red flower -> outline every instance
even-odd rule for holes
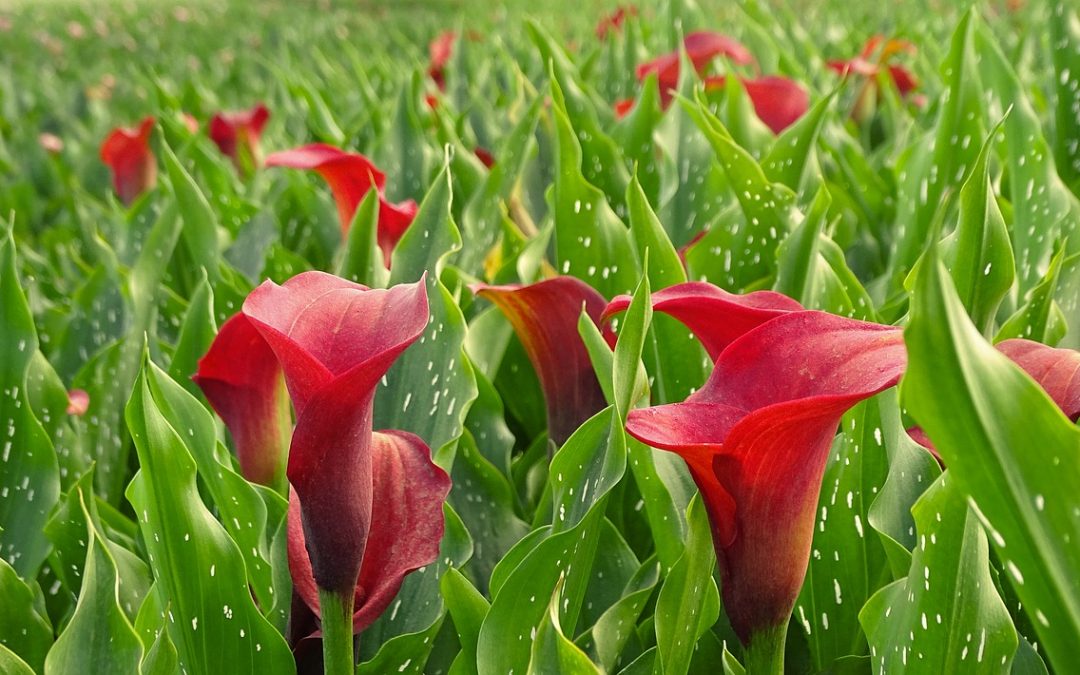
[[[489,151],[481,147],[476,147],[473,151],[474,155],[489,169],[493,167],[495,163],[495,158]]]
[[[572,277],[559,277],[525,286],[517,285],[493,286],[479,283],[470,287],[474,293],[495,303],[510,321],[538,375],[545,396],[550,440],[561,446],[583,422],[607,405],[577,327],[582,307],[597,324],[606,304],[601,295],[584,282]],[[613,336],[609,333],[605,336],[612,342]]]
[[[79,389],[73,389],[68,391],[68,396],[69,402],[65,412],[70,415],[83,416],[89,410],[90,400],[89,394],[85,390]]]
[[[373,186],[378,190],[379,200],[378,244],[383,253],[385,265],[389,266],[393,248],[412,222],[418,209],[414,200],[394,204],[384,198],[385,175],[375,167],[367,157],[358,153],[350,153],[326,144],[311,144],[295,149],[273,153],[266,158],[266,166],[279,166],[317,171],[329,185],[334,196],[340,218],[343,236],[347,233],[360,202]]]
[[[637,11],[636,7],[619,6],[614,11],[609,14],[602,16],[595,29],[596,35],[598,39],[603,40],[611,33],[621,32],[622,26],[627,16],[637,16]]]
[[[155,186],[157,177],[157,164],[148,142],[156,119],[149,115],[141,121],[139,128],[118,128],[113,130],[106,139],[100,149],[100,158],[112,170],[114,188],[122,203],[129,207],[141,193]]]
[[[237,169],[243,173],[250,173],[261,164],[260,137],[270,114],[265,105],[261,103],[248,111],[234,112],[220,112],[214,115],[209,124],[209,136],[222,152],[232,160]]]
[[[635,99],[631,98],[618,101],[614,104],[614,111],[617,119],[622,119],[631,111],[636,103]]]
[[[996,344],[995,348],[1012,360],[1043,388],[1054,402],[1072,422],[1080,421],[1080,351],[1050,347],[1027,339],[1009,339]],[[910,437],[929,451],[942,463],[941,458],[929,437],[919,426],[906,430]]]
[[[281,369],[272,351],[250,320],[242,313],[237,313],[223,325],[207,353],[200,359],[194,380],[232,434],[242,474],[250,481],[278,488],[283,487],[284,473],[292,421]]]
[[[194,116],[186,112],[179,112],[178,117],[190,134],[194,134],[198,132],[199,128],[199,123]]]
[[[755,79],[739,79],[754,107],[756,114],[774,133],[778,134],[799,119],[809,109],[809,97],[805,89],[792,80],[779,76],[767,76]],[[725,85],[726,78],[722,76],[708,78],[705,82],[706,89],[721,88]]]
[[[1039,384],[1070,420],[1077,421],[1080,416],[1080,351],[1054,348],[1027,339],[1010,339],[997,344],[996,348],[1011,359]]]
[[[683,45],[696,71],[702,75],[706,66],[716,57],[722,55],[738,65],[748,65],[754,62],[753,56],[742,44],[730,37],[710,31],[698,31],[688,34],[684,39]],[[651,73],[657,73],[662,99],[666,107],[670,97],[670,90],[678,86],[680,52],[677,50],[638,66],[636,74],[639,81],[643,81]]]
[[[445,67],[451,57],[454,44],[457,38],[457,33],[453,31],[444,31],[429,43],[429,65],[428,74],[435,82],[440,90],[445,90]]]
[[[869,104],[871,94],[877,95],[877,75],[883,67],[886,68],[900,95],[906,96],[918,87],[918,82],[912,73],[902,66],[888,64],[899,53],[914,53],[915,49],[911,42],[895,39],[886,39],[879,34],[868,39],[861,53],[854,58],[846,60],[831,60],[827,62],[828,67],[841,75],[851,73],[861,76],[865,81],[856,101],[853,116],[860,120],[867,115],[866,109]],[[913,101],[919,103],[918,97],[913,97]],[[876,61],[871,59],[877,51]]]
[[[374,291],[325,273],[307,271],[278,286],[269,280],[250,293],[243,306],[242,314],[268,346],[284,374],[297,419],[289,451],[287,475],[295,495],[289,535],[290,568],[297,593],[312,611],[318,612],[318,588],[361,600],[355,608],[354,630],[368,625],[387,605],[407,573],[436,559],[443,526],[441,506],[451,484],[448,475],[430,462],[430,450],[418,437],[400,432],[372,432],[373,403],[376,386],[398,356],[421,334],[429,319],[424,281]]]
[[[800,303],[780,293],[772,291],[758,291],[743,295],[732,294],[711,284],[703,282],[686,282],[654,292],[651,298],[654,311],[668,314],[686,325],[701,342],[712,360],[716,361],[727,346],[747,332],[775,317],[804,309]],[[600,321],[605,321],[615,314],[624,311],[629,307],[631,298],[628,294],[613,298],[604,311]]]
[[[626,431],[650,446],[678,453],[686,462],[708,509],[722,582],[725,609],[739,638],[747,645],[758,633],[773,632],[787,623],[804,579],[809,557],[817,501],[829,448],[843,413],[858,402],[896,384],[907,362],[901,330],[813,311],[795,311],[780,315],[748,330],[724,348],[706,385],[684,402],[630,411]],[[722,318],[714,317],[713,326],[722,324]]]

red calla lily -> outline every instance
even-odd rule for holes
[[[601,17],[596,27],[595,32],[598,39],[605,40],[610,33],[616,33],[621,32],[622,26],[625,20],[628,16],[637,16],[637,11],[636,7],[619,6],[612,12]]]
[[[489,169],[493,167],[495,163],[495,157],[487,149],[480,147],[476,147],[473,151],[474,155],[479,159],[482,164]]]
[[[149,144],[149,140],[155,121],[154,116],[145,117],[137,128],[122,127],[113,130],[106,139],[100,149],[100,158],[112,171],[114,188],[122,203],[129,206],[144,192],[155,186],[157,177],[157,167],[155,158]]]
[[[1052,347],[1026,339],[1009,339],[995,345],[996,349],[1011,359],[1044,389],[1049,396],[1068,418],[1074,422],[1080,421],[1080,351]],[[929,437],[920,427],[912,427],[906,431],[910,437],[933,454],[942,463],[941,458]]]
[[[343,236],[347,233],[357,208],[368,191],[374,187],[379,195],[378,244],[383,254],[385,264],[389,267],[392,250],[412,222],[418,207],[412,199],[394,205],[384,198],[385,175],[364,155],[345,151],[327,144],[311,144],[294,149],[272,153],[266,159],[266,166],[277,166],[315,171],[329,184],[337,205]]]
[[[281,369],[272,350],[252,323],[243,313],[238,313],[224,323],[207,353],[200,359],[197,373],[192,377],[232,434],[241,471],[247,480],[276,488],[283,488],[285,465],[292,422],[288,398]]]
[[[65,412],[69,415],[84,416],[89,409],[90,401],[89,393],[82,389],[73,389],[68,391],[68,398],[69,402]]]
[[[774,133],[778,134],[799,119],[809,109],[809,97],[807,91],[794,81],[780,76],[766,76],[761,78],[751,79],[739,78],[752,103],[757,115]],[[706,89],[723,87],[726,80],[725,76],[709,77],[705,82]]]
[[[613,107],[617,119],[622,119],[632,110],[636,103],[636,99],[630,98],[617,101]]]
[[[448,475],[432,462],[429,447],[417,436],[403,432],[373,432],[370,449],[372,458],[373,503],[378,505],[378,516],[372,519],[364,554],[354,591],[353,631],[358,634],[376,620],[393,600],[406,576],[411,572],[437,559],[444,526],[442,506],[451,485]],[[307,550],[300,503],[294,491],[290,496],[288,531],[288,559],[295,592],[312,612],[319,615],[319,595]]]
[[[222,152],[232,160],[237,169],[243,173],[249,173],[259,166],[262,160],[260,142],[262,131],[270,115],[269,110],[261,103],[249,110],[236,112],[219,112],[212,117],[209,124],[209,136]]]
[[[910,71],[902,66],[888,63],[899,53],[914,53],[915,47],[910,42],[896,39],[886,39],[878,34],[868,39],[861,53],[852,59],[827,61],[827,66],[842,76],[851,73],[862,77],[865,81],[856,99],[856,103],[852,114],[856,119],[864,119],[868,114],[868,107],[871,101],[877,97],[877,74],[885,68],[901,96],[906,96],[918,87],[918,81]],[[913,97],[914,103],[919,104],[919,97]]]
[[[374,387],[399,354],[418,337],[427,321],[426,295],[421,285],[400,286],[388,291],[371,290],[316,271],[296,276],[280,287],[269,280],[253,291],[244,303],[243,312],[276,355],[298,416],[290,450],[287,475],[298,497],[315,580],[319,586],[340,593],[353,593],[371,522],[372,482],[371,423]]]
[[[683,47],[697,72],[701,74],[709,63],[718,56],[724,56],[737,65],[748,65],[754,62],[753,55],[740,43],[734,39],[719,33],[708,31],[698,31],[686,35],[683,42]],[[636,72],[637,79],[642,82],[651,73],[656,72],[662,97],[670,98],[669,90],[678,87],[680,52],[677,50],[637,66]]]
[[[759,634],[775,632],[787,623],[804,579],[809,558],[817,501],[829,448],[843,413],[856,403],[896,384],[907,362],[901,330],[813,311],[797,311],[778,316],[744,333],[724,348],[706,385],[684,402],[631,411],[627,421],[627,433],[653,447],[675,452],[684,458],[707,506],[721,575],[725,609],[738,636],[747,645]]]
[[[1070,420],[1077,421],[1080,416],[1080,351],[1050,347],[1030,340],[1022,339],[1010,339],[997,344],[996,348],[1011,359],[1039,384]]]
[[[354,627],[367,625],[384,607],[408,571],[429,563],[436,557],[443,526],[441,505],[451,485],[447,474],[430,463],[430,451],[418,437],[398,432],[372,432],[373,401],[376,386],[397,357],[421,334],[429,319],[424,281],[375,291],[323,272],[306,272],[279,285],[267,280],[246,298],[242,313],[269,347],[284,375],[297,420],[289,451],[287,474],[299,508],[299,531],[294,513],[290,536],[290,567],[297,593],[314,613],[319,610],[309,591],[314,587],[345,597],[362,597]],[[366,574],[362,562],[371,556]]]
[[[772,291],[757,291],[744,295],[733,294],[706,282],[688,282],[661,289],[651,295],[653,310],[668,314],[686,325],[701,342],[712,360],[716,361],[727,346],[748,331],[778,316],[804,309],[800,303],[780,293]],[[612,300],[602,314],[601,321],[606,321],[615,314],[627,310],[631,301],[631,295],[621,295]]]
[[[428,74],[436,84],[440,90],[445,90],[445,67],[452,55],[454,44],[458,37],[455,31],[444,31],[429,43],[429,63]]]
[[[474,293],[493,302],[510,321],[538,375],[546,402],[549,436],[556,445],[561,445],[587,419],[607,405],[577,327],[582,307],[598,326],[606,302],[597,291],[579,279],[563,276],[525,286],[517,285],[492,286],[479,283],[470,287]],[[614,336],[608,331],[606,337],[611,342]]]

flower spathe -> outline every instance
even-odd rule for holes
[[[713,31],[697,31],[684,36],[683,47],[696,71],[701,75],[709,63],[718,56],[724,56],[736,65],[748,65],[754,62],[753,56],[746,47],[731,37]],[[677,87],[680,69],[680,52],[677,50],[637,66],[636,72],[637,79],[642,82],[651,73],[656,73],[664,102],[671,100],[669,90]]]
[[[767,76],[753,79],[747,78],[739,79],[751,102],[757,115],[775,134],[779,134],[805,114],[809,107],[809,96],[806,90],[793,80],[779,76]],[[723,87],[726,81],[725,76],[709,77],[705,83],[706,89]]]
[[[453,53],[453,47],[458,37],[456,31],[444,31],[429,43],[429,63],[428,74],[440,90],[445,90],[446,85],[445,78],[445,68]]]
[[[135,128],[120,127],[115,129],[108,135],[100,149],[100,158],[112,171],[114,189],[121,202],[126,206],[130,206],[141,194],[155,186],[157,178],[157,163],[148,142],[156,120],[153,116],[148,116]]]
[[[653,447],[678,453],[685,460],[709,513],[722,584],[725,609],[738,636],[747,645],[757,633],[774,630],[788,621],[808,566],[818,495],[831,443],[843,413],[856,403],[896,384],[907,362],[901,330],[813,311],[792,311],[763,322],[735,339],[723,349],[705,386],[684,402],[631,411],[627,421],[627,433]]]
[[[493,302],[510,321],[539,377],[546,404],[550,439],[560,446],[586,420],[605,406],[606,402],[587,352],[578,332],[578,320],[583,308],[598,326],[606,301],[597,291],[581,280],[571,277],[563,276],[527,285],[511,285],[495,286],[476,284],[470,288],[476,294]],[[605,337],[612,343],[613,338],[609,332]]]
[[[234,164],[240,173],[249,173],[260,166],[262,159],[260,140],[264,128],[270,116],[269,110],[264,104],[260,103],[249,110],[243,111],[226,111],[216,113],[209,122],[208,132],[211,139],[218,147]]]
[[[200,359],[194,380],[232,435],[242,475],[250,481],[277,488],[282,487],[292,421],[281,369],[272,350],[249,319],[242,312],[234,315],[223,324],[206,354]]]
[[[417,212],[417,203],[411,199],[395,204],[386,200],[384,194],[386,177],[368,158],[359,153],[347,152],[333,146],[318,143],[273,153],[266,158],[266,167],[276,166],[315,171],[328,183],[336,203],[343,235],[347,233],[358,206],[368,191],[374,188],[378,191],[379,205],[377,243],[383,254],[385,264],[389,266],[393,248],[411,224]]]
[[[281,369],[297,417],[291,440],[286,471],[296,502],[290,545],[291,570],[298,593],[314,612],[319,607],[307,591],[320,588],[344,597],[363,596],[364,626],[386,606],[382,600],[407,572],[434,560],[442,532],[442,502],[449,488],[449,477],[430,462],[430,452],[419,438],[399,432],[372,432],[375,387],[397,357],[419,336],[429,319],[424,281],[375,291],[322,272],[305,272],[280,285],[267,281],[252,292],[243,304],[242,315],[266,345],[275,365]],[[368,572],[362,573],[364,559],[370,559]],[[393,532],[396,539],[388,543],[386,532]]]
[[[1068,418],[1075,422],[1080,418],[1080,351],[1051,347],[1027,339],[1010,339],[999,343],[994,347],[1011,359],[1039,384]]]

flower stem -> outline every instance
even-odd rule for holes
[[[319,589],[320,611],[322,622],[324,665],[325,675],[354,675],[355,669],[353,629],[353,594],[348,592],[347,597],[326,589]]]
[[[786,623],[775,627],[763,629],[752,635],[746,650],[746,675],[784,675],[784,657],[787,628]]]

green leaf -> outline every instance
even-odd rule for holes
[[[452,194],[448,167],[444,166],[421,203],[416,217],[394,250],[390,285],[416,281],[426,273],[430,317],[426,331],[394,364],[375,395],[374,428],[406,430],[416,434],[437,451],[455,441],[461,434],[465,415],[477,392],[472,369],[463,349],[466,332],[464,316],[454,299],[439,279],[447,258],[462,247],[460,236],[450,214]]]
[[[884,551],[879,540],[866,532],[869,505],[886,479],[887,460],[876,399],[857,405],[844,415],[841,424],[842,432],[834,442],[823,477],[809,565],[803,586],[796,604],[795,614],[806,633],[814,668],[821,670],[843,656],[866,654],[867,647],[859,625],[859,610],[870,596],[889,578]]]
[[[593,625],[578,641],[588,654],[607,671],[611,672],[627,644],[634,636],[633,628],[639,620],[659,580],[659,565],[653,560],[648,560],[638,569],[622,591],[621,597],[603,612]]]
[[[347,234],[344,250],[336,274],[342,277],[373,288],[385,288],[390,272],[385,268],[383,254],[377,243],[378,227],[379,201],[378,190],[369,190],[358,206]]]
[[[1054,301],[1054,296],[1059,287],[1059,280],[1064,262],[1064,249],[1062,246],[1051,260],[1047,273],[1029,292],[1023,305],[1004,322],[994,338],[995,343],[1010,338],[1024,338],[1055,346],[1065,334],[1067,329],[1066,320],[1059,306]]]
[[[991,671],[1006,672],[1017,647],[1017,635],[1008,612],[996,589],[990,569],[986,534],[948,471],[928,489],[913,509],[920,542],[914,551],[909,575],[884,588],[866,603],[861,618],[871,645],[874,670],[882,672],[929,673]]]
[[[531,655],[527,673],[534,675],[572,675],[586,675],[591,674],[600,675],[601,672],[585,653],[563,634],[559,616],[559,607],[564,579],[560,579],[556,585],[546,612],[532,639]]]
[[[211,282],[217,281],[220,256],[218,245],[218,227],[217,217],[203,193],[167,143],[162,143],[161,148],[165,165],[176,199],[178,215],[183,222],[182,238],[191,260],[205,271]]]
[[[1080,467],[1068,460],[1080,450],[1080,430],[1070,422],[1037,384],[979,336],[935,258],[929,257],[918,278],[910,325],[904,333],[910,361],[902,394],[908,409],[937,447],[959,489],[969,497],[976,513],[989,531],[997,553],[1055,668],[1068,668],[1076,644],[1080,641],[1080,593],[1076,593],[1076,569],[1080,569],[1080,522],[1075,509],[1075,497],[1080,491]]]
[[[554,202],[556,267],[561,274],[575,276],[590,284],[606,297],[628,292],[637,280],[636,257],[627,229],[612,209],[604,193],[586,180],[582,172],[583,153],[581,144],[566,112],[556,103],[552,111],[555,122],[558,143],[557,170],[551,196]]]
[[[27,374],[39,344],[31,313],[16,270],[16,250],[9,225],[0,223],[0,336],[0,430],[0,519],[0,554],[22,578],[33,579],[49,551],[49,543],[43,532],[49,513],[58,500],[60,488],[58,460],[48,435],[33,413],[27,393]]]
[[[657,668],[665,675],[683,675],[688,672],[698,639],[718,619],[720,604],[719,594],[712,573],[715,566],[715,556],[710,524],[701,498],[694,498],[687,510],[689,533],[684,554],[668,573],[659,593],[655,614],[655,626],[658,651]]]
[[[483,621],[490,608],[490,603],[457,569],[450,567],[440,581],[442,596],[451,616],[461,647],[461,651],[455,662],[454,672],[460,674],[465,673],[477,673],[477,642]],[[464,665],[458,666],[458,661]]]
[[[612,375],[612,387],[615,400],[615,413],[621,423],[625,424],[626,416],[637,400],[648,394],[648,384],[641,361],[641,357],[653,313],[649,280],[647,274],[643,274],[634,294],[631,302],[620,323],[620,330],[614,352]],[[648,269],[648,250],[643,257],[643,268]]]
[[[203,276],[190,300],[182,321],[179,336],[168,369],[169,376],[193,395],[198,396],[202,394],[191,378],[197,369],[199,360],[208,350],[217,332],[217,327],[213,312],[213,292],[207,278]]]
[[[35,671],[12,651],[2,644],[0,644],[0,672],[4,672],[7,675],[34,675]]]
[[[53,631],[47,618],[38,606],[34,592],[29,585],[22,580],[12,566],[0,558],[0,597],[4,597],[4,611],[0,613],[0,647],[10,651],[10,659],[20,660],[32,667],[34,672],[41,672],[47,653],[53,643]],[[0,655],[0,667],[4,663],[3,655]],[[8,672],[0,668],[0,672]]]
[[[1064,0],[1056,0],[1052,5],[1052,16],[1047,20],[1049,31],[1049,44],[1054,67],[1055,97],[1054,117],[1056,137],[1053,147],[1058,171],[1065,182],[1071,185],[1075,194],[1080,187],[1080,116],[1076,115],[1080,107],[1080,83],[1077,79],[1080,75],[1080,25],[1075,6]]]
[[[128,673],[137,671],[143,655],[142,645],[122,605],[121,584],[132,580],[120,576],[120,570],[107,545],[105,534],[97,527],[92,512],[92,496],[79,489],[76,493],[87,525],[87,554],[78,601],[71,619],[48,654],[45,664],[45,672],[50,674],[97,672]]]
[[[942,259],[951,274],[958,293],[974,323],[985,336],[990,334],[998,306],[1011,287],[1015,277],[1015,265],[1007,229],[990,184],[988,156],[995,136],[1006,121],[1004,120],[992,129],[960,191],[957,228],[940,242]]]
[[[819,100],[804,115],[779,135],[761,161],[762,169],[770,182],[781,184],[797,192],[810,171],[815,165],[817,139],[825,117],[837,95],[839,89],[835,89]]]
[[[137,514],[159,590],[167,600],[170,636],[178,651],[182,668],[191,673],[245,672],[290,673],[295,669],[291,653],[281,634],[262,616],[250,593],[244,559],[236,543],[210,513],[199,496],[196,484],[196,464],[192,457],[193,444],[202,442],[201,434],[188,442],[190,428],[169,402],[162,400],[161,382],[168,377],[148,362],[136,382],[136,387],[126,409],[126,418],[142,466],[128,489],[128,498]],[[198,405],[175,383],[176,396],[185,396]]]

